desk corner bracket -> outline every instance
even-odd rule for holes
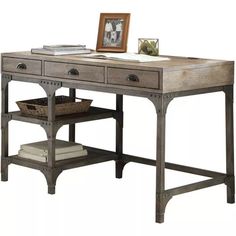
[[[58,131],[61,127],[63,124],[55,122],[54,123],[52,122],[46,121],[42,121],[40,124],[43,129],[44,129],[46,133],[48,138],[51,139],[52,137],[56,137],[56,135]]]
[[[43,88],[46,93],[48,97],[52,97],[52,96],[56,91],[58,89],[62,87],[62,82],[55,81],[41,80],[40,79],[39,85]]]
[[[157,115],[165,115],[167,111],[167,109],[169,104],[175,97],[174,93],[168,93],[166,94],[150,94],[150,96],[148,98],[153,104],[155,107]]]

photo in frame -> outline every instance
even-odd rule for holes
[[[128,31],[129,27],[130,14],[128,13],[101,13],[100,16],[99,26],[96,51],[101,52],[126,52],[127,48]]]

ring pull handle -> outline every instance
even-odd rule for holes
[[[27,68],[26,64],[22,63],[19,63],[16,68],[22,70],[26,70]]]
[[[127,80],[130,81],[135,82],[139,82],[139,79],[137,75],[133,74],[130,74],[127,76]]]
[[[73,68],[68,71],[68,75],[79,75],[79,71],[77,69]]]

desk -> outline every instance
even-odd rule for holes
[[[233,114],[233,96],[234,62],[228,61],[174,57],[169,61],[142,63],[127,62],[82,58],[76,55],[64,56],[48,56],[33,54],[29,52],[2,53],[2,93],[2,113],[1,174],[2,181],[8,181],[8,165],[14,164],[36,169],[41,171],[46,178],[48,185],[48,193],[55,194],[56,180],[60,173],[67,169],[113,160],[116,164],[116,178],[122,178],[122,172],[125,165],[130,162],[134,162],[155,166],[156,170],[156,222],[164,222],[164,214],[167,203],[173,196],[184,193],[224,183],[227,188],[227,203],[234,203],[235,199],[234,167]],[[170,102],[177,97],[215,92],[223,91],[225,95],[226,141],[226,173],[223,173],[165,162],[165,133],[167,108]],[[129,155],[123,153],[123,95],[130,95],[143,97],[149,99],[156,108],[157,121],[156,160]],[[75,123],[107,118],[111,117],[116,120],[116,148],[114,152],[88,147],[88,156],[84,158],[77,158],[61,161],[55,161],[55,139],[57,131],[63,125],[69,125],[69,141],[75,141]],[[8,124],[12,119],[41,125],[47,134],[49,158],[47,164],[21,158],[16,155],[8,156]],[[55,117],[55,91],[62,87],[69,88],[69,95],[74,97],[77,89],[81,89],[105,92],[116,94],[116,109],[91,108],[88,113],[73,116]],[[46,92],[49,106],[48,119],[43,119],[24,116],[17,111],[13,112],[8,112],[8,83],[13,80],[39,84]],[[207,180],[170,189],[165,189],[165,168],[209,177]]]

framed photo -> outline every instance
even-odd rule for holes
[[[128,13],[101,13],[100,16],[97,44],[96,51],[103,52],[126,52],[127,48],[127,43],[129,24],[130,14]]]

